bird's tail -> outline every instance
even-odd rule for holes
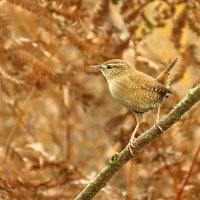
[[[176,63],[178,59],[179,58],[176,58],[172,60],[165,69],[165,70],[162,71],[156,79],[158,81],[167,88],[169,88],[170,84],[170,77],[171,71],[174,66]]]

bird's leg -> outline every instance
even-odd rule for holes
[[[160,121],[159,123],[160,117],[160,111],[161,105],[159,105],[158,108],[157,114],[156,123],[154,125],[156,128],[157,126],[159,130],[163,132],[163,130],[160,126]]]
[[[130,148],[134,147],[133,142],[134,142],[136,138],[135,139],[135,135],[140,124],[142,123],[143,119],[143,114],[138,113],[134,115],[136,116],[136,121],[137,122],[136,126],[133,132],[129,141],[128,145],[127,145],[129,150],[133,156],[133,154],[132,149]]]
[[[158,106],[157,114],[156,123],[159,123],[160,117],[160,111],[161,105]]]

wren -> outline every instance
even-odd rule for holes
[[[176,59],[172,60],[169,65],[165,69],[156,79],[150,76],[135,69],[132,65],[125,61],[120,59],[116,59],[110,60],[100,65],[96,65],[90,66],[100,69],[102,73],[105,77],[107,81],[109,88],[110,92],[114,99],[127,108],[135,114],[137,123],[129,142],[128,147],[132,155],[131,148],[135,139],[135,135],[137,130],[143,119],[143,114],[155,108],[158,108],[157,117],[155,125],[162,131],[163,131],[159,124],[159,120],[160,108],[163,101],[171,92],[169,89],[170,79],[170,74],[173,67],[177,61],[177,57]]]

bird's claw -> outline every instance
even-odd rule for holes
[[[161,122],[157,121],[156,122],[154,125],[155,128],[158,128],[162,133],[164,131],[160,125],[160,123]]]
[[[127,146],[132,156],[133,155],[134,155],[132,148],[136,147],[135,146],[133,143],[135,142],[133,141],[137,138],[134,138],[134,140],[132,139],[130,140]]]

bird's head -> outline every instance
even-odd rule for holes
[[[110,60],[102,64],[90,66],[92,67],[100,69],[103,74],[106,78],[108,80],[113,80],[115,78],[126,75],[127,74],[129,74],[131,68],[132,68],[130,64],[123,60],[117,59],[112,59],[114,60]]]

